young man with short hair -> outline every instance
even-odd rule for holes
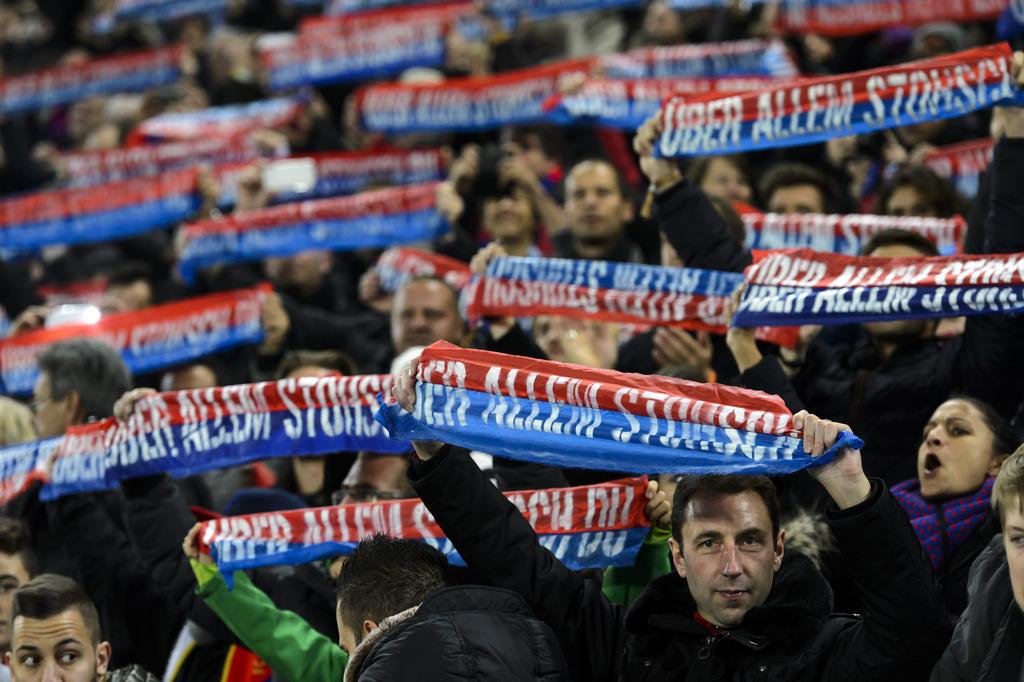
[[[344,562],[339,575],[336,613],[339,639],[335,642],[321,634],[293,612],[278,608],[239,571],[234,572],[235,588],[230,591],[210,558],[198,552],[198,524],[182,544],[199,581],[199,595],[245,645],[261,656],[282,679],[357,682],[414,682],[444,679],[505,682],[559,682],[568,679],[564,657],[552,630],[535,618],[521,597],[510,592],[476,585],[453,585],[445,555],[423,542],[378,534],[362,540]]]
[[[11,618],[11,641],[4,659],[10,668],[13,682],[28,682],[58,680],[65,682],[156,682],[157,678],[135,665],[108,673],[112,646],[102,638],[98,614],[94,605],[79,585],[69,578],[52,574],[42,574],[22,586],[14,595]]]
[[[993,489],[992,502],[1004,533],[995,536],[972,566],[968,587],[969,602],[956,627],[952,640],[932,674],[931,682],[995,682],[1024,680],[1024,582],[1024,445],[1004,462]]]

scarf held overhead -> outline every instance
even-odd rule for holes
[[[892,229],[906,230],[923,236],[936,246],[940,254],[949,255],[960,252],[966,228],[966,222],[959,216],[947,219],[872,215],[766,214],[756,212],[740,212],[746,228],[746,248],[763,250],[805,248],[823,252],[837,253],[855,256],[860,254],[866,242],[880,231]]]
[[[915,258],[874,258],[822,253],[803,248],[765,253],[743,273],[747,284],[733,321],[735,327],[752,327],[767,325],[836,324],[1013,313],[1024,310],[1024,254],[1003,254]]]
[[[211,554],[226,577],[234,571],[281,564],[295,565],[351,553],[360,540],[376,533],[428,543],[446,555],[451,563],[464,565],[452,544],[445,536],[424,504],[418,498],[396,501],[355,504],[222,518],[204,523],[200,532],[201,546]],[[534,528],[540,543],[571,570],[632,565],[650,525],[644,513],[646,478],[632,478],[589,486],[505,493]]]
[[[437,84],[376,84],[360,89],[357,99],[364,126],[369,130],[395,133],[465,131],[485,130],[502,126],[564,120],[564,113],[552,99],[566,92],[569,84],[598,71],[609,79],[709,79],[730,77],[757,78],[791,77],[797,72],[792,58],[780,42],[748,40],[707,45],[639,49],[616,55],[558,61],[541,66],[494,75],[450,79]]]
[[[12,114],[72,103],[86,98],[123,92],[132,92],[169,84],[178,80],[181,75],[180,65],[184,52],[181,46],[163,49],[88,60],[83,63],[67,65],[0,79],[0,114]]]
[[[142,373],[160,369],[241,345],[258,343],[263,335],[260,317],[262,302],[269,289],[269,284],[257,287],[208,295],[157,306],[136,312],[118,313],[103,317],[97,324],[77,324],[29,332],[0,341],[0,387],[3,393],[20,395],[31,393],[38,375],[37,356],[55,342],[83,337],[100,340],[117,350],[132,373]]]
[[[995,142],[991,137],[934,148],[925,158],[925,164],[940,175],[951,180],[959,192],[967,198],[974,198],[978,193],[980,177],[992,162]]]
[[[830,77],[809,78],[744,94],[668,98],[663,109],[663,131],[654,152],[663,157],[732,153],[816,143],[835,138],[901,126],[961,116],[1000,104],[1017,105],[1024,103],[1024,98],[1010,78],[1011,49],[1004,43],[905,64]]]
[[[476,13],[472,3],[372,12],[358,21],[344,16],[341,21],[331,22],[321,21],[312,29],[301,32],[292,43],[263,49],[260,56],[272,89],[281,90],[308,85],[316,86],[395,75],[411,67],[442,67],[445,59],[445,39],[450,28],[461,18],[468,18]]]
[[[214,107],[197,111],[164,113],[140,122],[128,137],[129,144],[135,145],[177,140],[192,140],[202,138],[233,138],[261,129],[280,129],[292,123],[305,107],[304,102],[298,98],[279,98],[243,104]]]
[[[826,461],[843,447],[860,448],[863,442],[847,431],[824,457],[814,460],[803,451],[800,435],[793,429],[792,416],[780,397],[722,385],[695,383],[667,377],[630,374],[457,347],[442,341],[425,348],[417,372],[415,409],[411,415],[399,406],[392,395],[379,397],[383,407],[376,416],[392,437],[410,440],[438,440],[508,458],[564,467],[643,473],[734,473],[785,474]]]
[[[137,177],[154,176],[200,164],[216,165],[254,160],[260,155],[256,148],[246,143],[243,139],[200,138],[193,140],[188,140],[141,147],[129,147],[106,150],[71,152],[62,154],[57,161],[66,176],[63,186],[79,188],[123,181]]]
[[[214,469],[227,468],[272,457],[325,454],[363,450],[400,454],[409,448],[405,443],[390,440],[373,417],[377,409],[375,394],[391,387],[390,375],[364,375],[360,376],[286,379],[278,381],[156,394],[143,398],[125,423],[110,419],[70,429],[55,459],[52,476],[44,490],[45,500],[84,490],[108,488],[123,480],[165,472],[181,478]]]
[[[186,244],[179,264],[183,278],[190,282],[198,269],[220,263],[232,263],[256,260],[272,256],[284,256],[311,249],[347,250],[382,247],[436,238],[444,234],[449,227],[435,209],[436,182],[370,191],[347,197],[307,201],[236,213],[225,218],[200,221],[185,227]]]
[[[919,25],[934,22],[970,22],[993,19],[1008,5],[1009,0],[791,0],[780,4],[776,27],[783,31],[795,34],[813,33],[828,36],[847,36],[873,32],[885,29]]]
[[[414,277],[427,276],[440,278],[456,289],[461,290],[468,284],[470,277],[469,267],[461,261],[441,255],[409,247],[392,247],[381,255],[374,268],[380,279],[380,288],[385,292],[394,294],[406,280]]]
[[[363,191],[372,185],[409,185],[443,180],[445,173],[445,164],[442,150],[438,148],[427,149],[338,152],[319,153],[292,158],[312,158],[316,167],[316,184],[307,192],[284,192],[274,195],[274,204],[313,198],[324,198],[357,193]]]
[[[722,334],[726,332],[725,307],[729,298],[743,281],[742,274],[695,269],[567,259],[504,257],[491,260],[484,276],[475,280],[466,293],[468,318],[473,319],[502,316],[527,317],[538,315],[554,315],[646,325],[673,326]],[[798,329],[766,329],[757,335],[760,339],[789,347],[796,346]]]
[[[663,101],[668,97],[681,94],[700,95],[711,93],[730,93],[764,89],[775,82],[773,78],[736,76],[711,78],[672,78],[627,80],[589,79],[572,92],[553,96],[544,104],[549,122],[561,125],[585,123],[622,129],[629,131],[635,130],[659,110]]]
[[[35,250],[44,246],[76,244],[117,239],[170,225],[183,220],[198,208],[198,197],[196,193],[196,170],[189,168],[164,174],[157,178],[135,179],[111,183],[100,187],[45,191],[0,201],[0,248],[14,252]]]

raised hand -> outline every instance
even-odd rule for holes
[[[836,457],[827,463],[809,468],[808,472],[824,487],[840,509],[845,509],[859,504],[868,498],[872,486],[863,471],[860,451],[845,448]],[[841,432],[851,430],[848,425],[819,418],[803,410],[793,416],[794,427],[803,432],[803,446],[806,453],[813,457],[820,457],[835,444]]]
[[[116,402],[113,409],[114,417],[119,421],[125,422],[129,419],[134,411],[137,404],[146,397],[157,393],[156,389],[148,388],[137,388],[124,393]]]
[[[659,191],[663,190],[681,180],[682,176],[675,162],[670,159],[660,159],[653,156],[654,149],[663,130],[662,113],[660,110],[644,122],[638,130],[633,141],[634,150],[640,158],[641,169],[653,187]]]
[[[397,402],[406,412],[413,414],[415,407],[416,395],[415,388],[420,359],[418,355],[411,360],[407,366],[396,376],[393,392]],[[443,444],[435,441],[411,441],[417,455],[420,459],[425,461],[430,459],[439,451]]]

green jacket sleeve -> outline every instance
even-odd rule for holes
[[[606,570],[602,586],[603,593],[612,603],[629,607],[651,581],[672,571],[667,544],[667,537],[652,535],[645,540],[638,553],[635,564],[630,567],[613,567]]]
[[[244,645],[264,660],[276,674],[290,682],[300,682],[307,680],[341,681],[349,656],[333,641],[316,631],[303,619],[291,611],[278,609],[267,595],[252,584],[246,575],[240,571],[233,573],[234,589],[229,591],[222,575],[206,566],[199,568],[194,565],[200,583],[197,593]]]

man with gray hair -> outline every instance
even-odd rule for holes
[[[89,339],[74,339],[53,344],[37,357],[39,376],[34,389],[32,404],[36,429],[40,439],[63,435],[69,426],[112,416],[115,401],[131,388],[131,374],[119,354],[110,347],[98,341]]]

